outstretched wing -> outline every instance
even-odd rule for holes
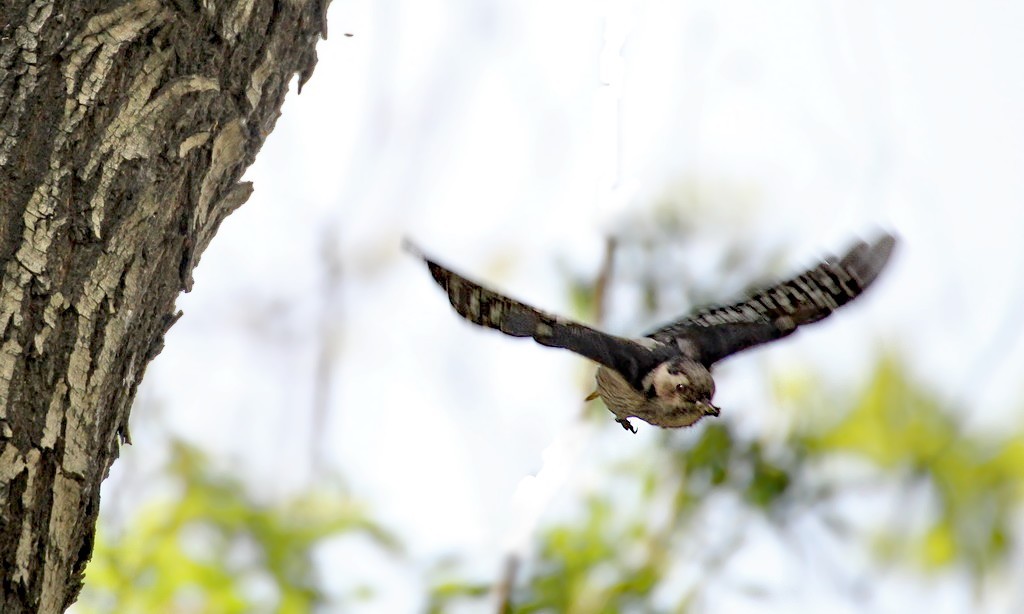
[[[542,345],[567,349],[617,371],[633,386],[640,390],[642,377],[673,352],[652,342],[648,348],[636,341],[607,334],[582,324],[542,311],[486,288],[452,271],[426,256],[407,241],[404,247],[426,262],[434,279],[447,293],[452,306],[459,315],[473,323],[498,330],[508,335],[519,337],[531,337]]]
[[[839,260],[828,259],[798,276],[757,292],[745,300],[731,305],[708,308],[652,332],[647,336],[666,344],[675,344],[707,366],[739,351],[789,335],[800,326],[819,321],[858,296],[875,280],[888,262],[896,241],[892,235],[886,234],[870,243],[858,242]]]

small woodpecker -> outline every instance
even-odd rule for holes
[[[653,425],[672,428],[691,426],[706,416],[719,416],[720,410],[711,402],[716,388],[710,370],[717,362],[740,351],[788,336],[801,326],[819,321],[869,288],[888,262],[897,241],[893,235],[887,233],[870,242],[856,242],[841,259],[827,258],[800,275],[754,293],[736,304],[704,308],[636,339],[615,336],[556,315],[549,314],[484,287],[448,269],[407,243],[405,247],[425,261],[435,281],[445,290],[455,311],[470,322],[518,337],[531,337],[542,345],[567,349],[599,363],[596,375],[596,389],[586,400],[600,397],[625,430],[637,431],[628,418],[636,417]]]

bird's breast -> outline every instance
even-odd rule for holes
[[[596,392],[603,400],[607,408],[619,418],[625,418],[635,415],[647,401],[643,394],[634,388],[616,371],[603,366],[599,366],[596,375]]]
[[[596,394],[601,397],[608,409],[618,418],[623,419],[635,417],[651,424],[669,428],[688,427],[703,418],[703,412],[693,403],[685,403],[680,407],[669,406],[656,397],[648,399],[641,391],[633,388],[618,372],[600,365],[596,374]]]

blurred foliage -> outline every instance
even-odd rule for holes
[[[922,485],[933,494],[933,514],[907,516],[896,501],[892,512],[912,525],[892,527],[884,517],[868,528],[875,533],[852,535],[854,544],[868,545],[883,560],[928,571],[962,565],[977,581],[1008,562],[1009,546],[1020,541],[1013,520],[1020,509],[1024,472],[1024,434],[1017,432],[998,437],[962,433],[953,417],[959,414],[914,382],[896,358],[885,357],[866,386],[845,405],[829,404],[828,410],[842,415],[827,426],[807,420],[774,446],[743,439],[728,421],[703,422],[688,434],[664,432],[660,437],[663,448],[651,450],[652,458],[634,459],[612,470],[641,484],[639,501],[623,503],[622,489],[612,479],[610,488],[591,495],[581,521],[546,528],[540,538],[539,550],[512,595],[513,612],[685,612],[700,596],[702,582],[692,582],[667,599],[652,600],[679,562],[694,565],[713,576],[734,551],[709,546],[701,537],[702,526],[724,497],[735,499],[784,532],[789,519],[833,503],[850,488],[863,488],[863,482],[847,483],[841,470],[825,475],[810,470],[829,458],[846,457],[872,468],[878,487],[894,478],[903,490]],[[823,413],[826,408],[813,406],[821,391],[811,386],[802,397],[788,399],[800,412]],[[745,529],[732,526],[735,536],[713,540],[735,545],[741,542]],[[649,511],[663,507],[665,500],[670,502],[660,522]],[[444,594],[436,594],[435,611],[443,611]]]
[[[935,499],[936,518],[921,530],[909,533],[880,530],[877,539],[880,554],[887,556],[908,556],[926,568],[933,569],[959,562],[967,566],[974,577],[979,578],[994,566],[1004,562],[1014,531],[1013,523],[1024,489],[1024,434],[1019,430],[1003,433],[999,437],[964,433],[954,417],[968,413],[969,407],[949,407],[923,388],[914,384],[896,360],[890,357],[881,362],[874,377],[851,410],[836,425],[803,436],[801,443],[814,455],[846,453],[868,461],[882,469],[898,472],[905,480],[925,484]]]
[[[659,432],[656,446],[644,450],[643,458],[631,458],[601,470],[600,485],[585,493],[581,512],[571,521],[541,528],[534,553],[521,562],[506,608],[514,612],[684,612],[699,608],[710,580],[717,579],[750,534],[749,525],[772,526],[784,543],[797,544],[795,523],[812,515],[846,547],[863,549],[874,561],[926,572],[961,569],[980,587],[988,575],[1006,570],[1013,547],[1019,545],[1021,499],[1024,492],[1024,432],[1018,429],[996,435],[964,432],[956,417],[966,415],[971,409],[940,398],[913,379],[900,357],[883,354],[862,390],[830,390],[810,373],[782,382],[776,404],[791,410],[790,428],[769,437],[748,435],[728,419],[704,421],[694,428]],[[685,263],[707,261],[688,257],[700,239],[668,211],[644,227],[625,228],[617,243],[614,284],[607,284],[608,270],[601,272],[598,285],[576,276],[570,283],[570,296],[578,317],[594,322],[608,298],[599,290],[609,285],[629,290],[641,313],[633,318],[641,322],[736,291],[765,272],[753,271],[743,247],[734,248],[712,265],[715,288],[701,287]],[[475,596],[494,597],[479,581],[461,583],[449,573],[432,594],[431,612],[442,612]],[[890,509],[861,507],[856,500],[876,494]],[[770,594],[772,586],[741,586],[731,585],[752,595]],[[908,498],[925,492],[926,504],[910,509]],[[721,517],[746,520],[723,526]],[[587,415],[608,416],[601,408]]]
[[[965,431],[958,422],[971,408],[940,398],[914,379],[899,356],[882,355],[861,390],[833,390],[809,373],[781,377],[775,405],[789,410],[786,430],[754,435],[728,418],[707,420],[690,429],[660,431],[643,453],[591,469],[599,478],[583,485],[572,519],[543,525],[526,560],[510,560],[509,612],[684,612],[700,608],[714,582],[723,578],[755,526],[777,532],[780,542],[799,549],[797,522],[812,517],[847,548],[862,548],[871,560],[925,573],[961,569],[980,586],[988,577],[1006,571],[1012,552],[1019,551],[1021,498],[1024,493],[1024,432],[1015,428],[996,434]],[[305,612],[325,605],[311,552],[322,539],[346,532],[363,532],[384,549],[398,549],[393,540],[347,498],[315,492],[269,508],[252,500],[237,481],[212,474],[197,451],[178,445],[170,471],[184,484],[181,498],[151,506],[133,520],[115,542],[100,531],[79,608],[87,612]],[[634,236],[608,267],[624,274],[609,283],[610,270],[599,275],[598,289],[626,288],[645,320],[728,292],[700,287],[684,265],[697,242],[690,228],[666,213],[649,227],[625,229]],[[459,568],[457,556],[435,564],[425,610],[433,614],[461,609],[490,609],[499,581]],[[709,265],[717,285],[736,287],[759,276],[748,271],[750,258],[740,246]],[[569,287],[577,318],[601,321],[608,297],[578,276]],[[591,403],[587,412],[622,437],[604,410]],[[734,581],[731,586],[754,596],[771,593],[773,586],[744,586]],[[271,599],[254,597],[254,577],[273,587]],[[247,546],[248,556],[238,557],[239,544]],[[349,604],[366,596],[356,589]],[[203,548],[194,548],[198,527]],[[874,508],[860,503],[875,496]]]
[[[695,585],[672,596],[670,605],[651,598],[678,561],[691,556],[688,536],[701,534],[706,504],[728,493],[756,508],[769,509],[786,505],[793,466],[781,465],[767,456],[756,442],[742,442],[727,424],[718,421],[701,424],[699,436],[685,440],[665,431],[659,438],[664,446],[650,451],[651,458],[629,460],[612,468],[621,481],[612,480],[612,487],[589,496],[583,520],[569,525],[552,526],[543,531],[536,559],[529,565],[511,600],[514,612],[684,612],[700,590]],[[709,569],[722,564],[717,548],[708,548],[699,560]],[[623,489],[622,482],[635,479],[640,486],[635,494]]]
[[[181,498],[150,504],[132,518],[130,524],[113,540],[101,526],[97,536],[93,557],[86,570],[85,587],[75,611],[140,613],[159,612],[307,612],[324,603],[312,558],[313,547],[326,538],[349,532],[362,532],[384,548],[395,548],[394,541],[348,498],[328,493],[309,493],[270,507],[254,501],[236,479],[214,474],[203,454],[181,443],[174,444],[169,472],[181,482]]]

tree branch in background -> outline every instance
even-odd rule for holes
[[[603,326],[606,312],[606,306],[614,265],[614,259],[617,243],[615,237],[606,237],[603,259],[593,286],[593,301],[594,323],[598,326]],[[495,589],[497,600],[497,610],[498,614],[504,614],[512,611],[511,595],[515,585],[517,572],[521,566],[520,554],[514,547],[506,556],[501,578]],[[589,402],[584,401],[579,419],[583,421]]]

